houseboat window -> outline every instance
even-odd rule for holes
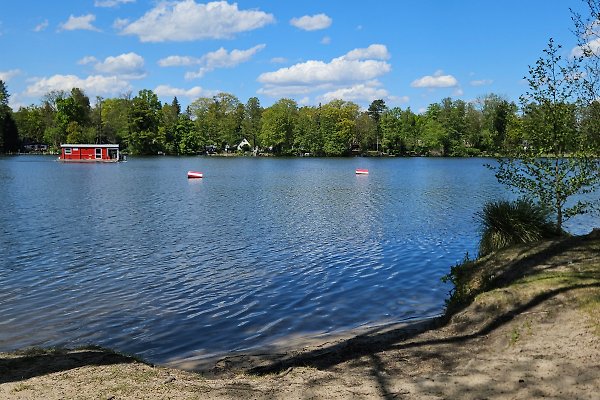
[[[97,159],[102,158],[102,149],[100,148],[96,148],[95,151],[95,158]]]
[[[65,148],[64,151],[65,154],[71,154],[71,148]]]

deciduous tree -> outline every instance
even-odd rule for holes
[[[528,78],[529,90],[521,99],[527,136],[527,143],[519,148],[511,158],[500,158],[495,171],[499,181],[527,197],[535,199],[552,211],[556,218],[556,225],[560,231],[563,221],[574,215],[589,211],[593,203],[583,198],[569,202],[575,195],[585,195],[597,189],[600,182],[599,162],[577,139],[574,96],[578,78],[577,66],[566,62],[560,55],[560,48],[551,38],[543,54],[530,69]]]

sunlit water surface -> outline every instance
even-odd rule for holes
[[[450,288],[439,280],[467,252],[475,256],[480,229],[475,215],[486,201],[510,196],[479,159],[367,158],[337,159],[174,158],[133,158],[120,164],[64,164],[43,156],[0,157],[0,351],[31,346],[72,346],[96,344],[139,355],[155,363],[202,354],[217,354],[261,346],[293,336],[334,332],[364,325],[438,315]],[[588,217],[572,221],[568,227],[575,233],[588,232],[599,220]],[[206,176],[201,180],[187,180],[187,170],[201,170]],[[369,168],[369,176],[354,175],[355,168]]]

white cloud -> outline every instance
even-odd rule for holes
[[[311,105],[310,104],[310,98],[307,96],[302,98],[298,101],[298,104],[305,106]]]
[[[390,56],[386,46],[381,44],[373,44],[366,48],[358,48],[351,51],[347,53],[344,57],[345,59],[350,60],[375,59],[380,60],[389,60]]]
[[[329,102],[333,100],[339,99],[347,101],[351,101],[361,103],[368,103],[378,99],[383,99],[392,102],[406,103],[410,100],[408,96],[399,97],[391,96],[386,89],[384,89],[378,80],[371,81],[337,89],[332,91],[327,92],[318,97],[321,102]]]
[[[389,94],[384,88],[378,87],[376,85],[360,83],[349,87],[342,88],[329,92],[324,93],[320,98],[325,102],[329,102],[333,100],[339,99],[347,101],[362,102],[369,102],[378,99],[388,98]]]
[[[67,31],[76,30],[84,30],[99,31],[99,29],[93,26],[93,22],[97,18],[92,14],[88,14],[81,16],[77,17],[70,15],[69,19],[64,23],[60,24],[60,30],[69,30]]]
[[[245,50],[236,49],[229,51],[221,47],[220,49],[206,54],[201,57],[179,56],[169,56],[158,61],[158,64],[163,67],[188,66],[199,65],[202,67],[196,72],[190,72],[186,73],[186,79],[200,78],[206,73],[219,68],[232,68],[240,64],[248,61],[258,52],[264,49],[267,45],[261,44]]]
[[[11,80],[13,78],[21,73],[22,72],[18,69],[11,69],[13,70],[4,71],[0,71],[0,80],[7,82]]]
[[[331,85],[319,85],[315,86],[303,85],[288,85],[284,86],[266,85],[266,86],[258,89],[256,93],[260,94],[275,98],[279,98],[302,95],[306,95],[315,91],[329,90],[334,87]]]
[[[423,77],[413,81],[411,84],[412,87],[421,88],[443,88],[454,87],[458,86],[458,81],[454,76],[450,75],[444,75],[443,71],[439,70],[432,76],[423,76]]]
[[[167,85],[160,85],[153,90],[160,97],[185,97],[189,98],[206,97],[210,97],[216,95],[219,91],[207,90],[199,86],[196,86],[189,89],[185,89],[177,88]]]
[[[572,49],[571,53],[571,57],[580,57],[584,55],[584,49],[586,52],[590,52],[596,55],[600,55],[600,38],[595,39],[588,42],[583,46],[578,46]]]
[[[84,65],[96,63],[99,61],[93,56],[85,56],[77,62],[80,65]]]
[[[282,57],[275,57],[270,60],[273,63],[280,64],[288,62],[288,60],[286,58]]]
[[[144,58],[135,53],[131,52],[115,56],[109,56],[102,62],[97,62],[94,66],[95,70],[106,75],[114,75],[126,79],[140,79],[146,76],[144,69]]]
[[[487,79],[484,79],[480,80],[472,80],[470,83],[471,86],[475,86],[475,87],[491,85],[493,82],[493,80]]]
[[[200,64],[202,58],[187,56],[169,56],[159,60],[158,65],[162,67],[168,67],[189,66],[196,65]]]
[[[324,36],[321,40],[321,44],[327,45],[331,43],[331,38],[328,36]]]
[[[213,52],[208,53],[201,57],[200,63],[201,67],[196,73],[187,73],[184,78],[188,79],[201,78],[206,73],[214,70],[218,68],[232,68],[240,64],[248,61],[258,52],[264,49],[267,45],[261,44],[246,50],[241,50],[235,49],[229,52],[223,48]]]
[[[384,61],[376,60],[372,59],[362,60],[362,55],[371,54],[367,49],[356,49],[343,56],[334,59],[328,63],[321,61],[317,61],[313,60],[298,64],[272,72],[263,73],[258,77],[258,81],[264,84],[275,85],[294,85],[301,84],[308,85],[337,82],[348,82],[370,80],[387,73],[391,70],[391,65]]]
[[[300,29],[308,31],[312,31],[324,29],[328,28],[332,23],[332,19],[325,14],[321,13],[316,15],[310,16],[306,15],[299,18],[293,18],[290,20],[290,24]]]
[[[161,2],[139,19],[123,27],[121,33],[128,35],[137,35],[142,42],[186,41],[208,39],[217,39],[232,38],[235,34],[260,28],[275,21],[274,15],[257,10],[239,10],[237,3],[230,4],[225,1],[210,2],[205,4],[198,4],[193,0],[185,0],[177,2]]]
[[[108,76],[95,75],[85,78],[81,78],[74,75],[55,75],[48,78],[39,78],[26,88],[25,95],[31,97],[39,97],[53,90],[62,90],[69,91],[75,87],[82,89],[91,97],[98,95],[115,95],[131,89],[130,84],[126,81],[114,76]]]
[[[97,7],[115,7],[121,4],[130,3],[132,3],[136,1],[134,0],[95,0],[94,6]]]
[[[113,22],[113,28],[119,30],[121,30],[127,26],[130,22],[128,19],[124,19],[118,18]]]
[[[39,24],[34,27],[34,32],[40,32],[44,30],[48,27],[49,23],[47,19],[46,19]]]
[[[390,57],[385,45],[374,44],[366,48],[358,48],[328,62],[312,60],[297,64],[271,72],[262,73],[257,79],[264,86],[259,89],[257,93],[273,97],[305,96],[316,91],[322,93],[318,98],[325,102],[337,98],[354,101],[366,101],[378,98],[395,99],[381,85],[377,78],[391,71],[391,65],[385,61]]]

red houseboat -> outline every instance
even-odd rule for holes
[[[59,161],[70,162],[117,162],[122,160],[122,157],[119,151],[119,144],[63,144],[61,147],[61,152],[59,157]]]

